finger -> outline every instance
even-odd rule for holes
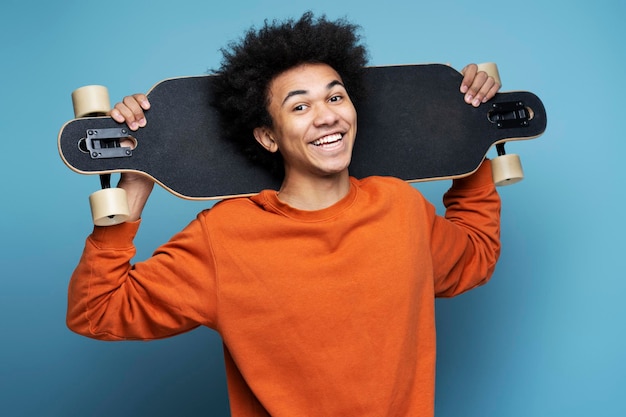
[[[476,94],[472,104],[474,107],[478,107],[482,103],[486,102],[490,98],[488,96],[492,88],[494,87],[495,83],[494,79],[491,77],[487,77],[484,83]]]
[[[117,102],[111,112],[111,117],[115,119],[118,123],[125,123],[129,124],[135,122],[135,117],[133,112],[127,105],[122,102],[118,103]]]
[[[132,96],[126,96],[123,100],[123,104],[132,112],[132,116],[127,119],[127,123],[136,124],[140,127],[145,127],[146,121],[144,114],[144,110],[142,104],[143,100],[142,95],[136,94]],[[138,100],[142,100],[141,102]]]
[[[138,123],[140,127],[145,127],[147,123],[147,119],[145,117],[144,111],[146,111],[150,109],[150,104],[148,99],[146,95],[140,93],[138,94],[134,94],[133,96],[135,100],[139,105],[143,111],[140,111],[141,117],[138,117]]]
[[[143,110],[149,110],[150,106],[150,102],[145,94],[137,93],[139,94],[134,94],[133,96],[135,99],[139,104]]]
[[[148,110],[150,108],[150,104],[146,96],[142,94],[134,94],[133,96],[125,96],[122,102],[117,103],[111,111],[110,116],[119,123],[126,123],[131,130],[136,130],[141,127],[145,127],[147,123],[144,113],[144,110]]]
[[[126,123],[131,130],[136,130],[140,127],[135,119],[133,111],[125,104],[122,101],[121,103],[117,103],[111,111],[111,116],[116,122],[121,123]]]
[[[478,66],[475,64],[469,64],[460,71],[464,76],[461,85],[460,89],[461,93],[466,94],[473,82],[478,70]]]
[[[109,113],[109,114],[116,122],[120,123],[124,123],[125,121],[125,119],[120,110],[116,107],[114,107]]]
[[[500,83],[498,83],[495,79],[493,85],[489,90],[483,99],[483,103],[484,103],[493,98],[499,90],[501,87]]]
[[[464,98],[466,103],[474,105],[479,105],[483,97],[478,97],[481,90],[488,78],[486,72],[478,72],[475,76],[472,83],[469,87],[466,93]]]

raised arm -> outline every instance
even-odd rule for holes
[[[141,215],[153,188],[154,184],[152,180],[146,176],[136,173],[123,173],[118,184],[118,188],[122,188],[126,191],[130,214],[127,220],[129,222],[135,221],[141,218]],[[147,120],[144,111],[149,110],[150,104],[147,98],[144,94],[135,94],[130,96],[126,96],[121,102],[117,103],[111,111],[110,116],[119,123],[126,123],[133,132],[147,125]]]

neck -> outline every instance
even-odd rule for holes
[[[348,194],[350,187],[349,172],[345,170],[341,173],[326,177],[318,177],[313,180],[301,178],[297,179],[286,175],[278,194],[279,199],[293,207],[302,210],[320,210],[329,207],[333,205],[342,199]]]

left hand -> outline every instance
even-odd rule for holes
[[[469,64],[460,71],[464,76],[460,89],[461,93],[465,94],[464,98],[465,102],[475,107],[493,98],[501,86],[499,82],[485,72],[483,71],[478,71],[478,66],[475,64]]]

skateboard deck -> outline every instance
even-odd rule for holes
[[[459,89],[463,75],[451,67],[438,64],[371,67],[365,70],[366,98],[357,104],[358,130],[350,171],[351,176],[362,177],[374,175],[393,176],[411,182],[456,178],[468,175],[477,169],[491,147],[509,141],[537,138],[545,131],[547,119],[544,107],[540,99],[532,93],[523,91],[498,93],[491,101],[476,108],[465,103]],[[212,106],[212,86],[216,76],[206,75],[167,79],[157,84],[147,93],[152,107],[146,114],[147,126],[134,132],[109,117],[88,117],[71,120],[61,128],[58,138],[60,156],[68,167],[81,174],[105,174],[136,170],[149,176],[173,194],[186,199],[220,199],[253,194],[265,189],[278,189],[281,181],[251,162],[221,135],[218,112]],[[119,141],[129,137],[137,145],[133,148],[121,146]]]

